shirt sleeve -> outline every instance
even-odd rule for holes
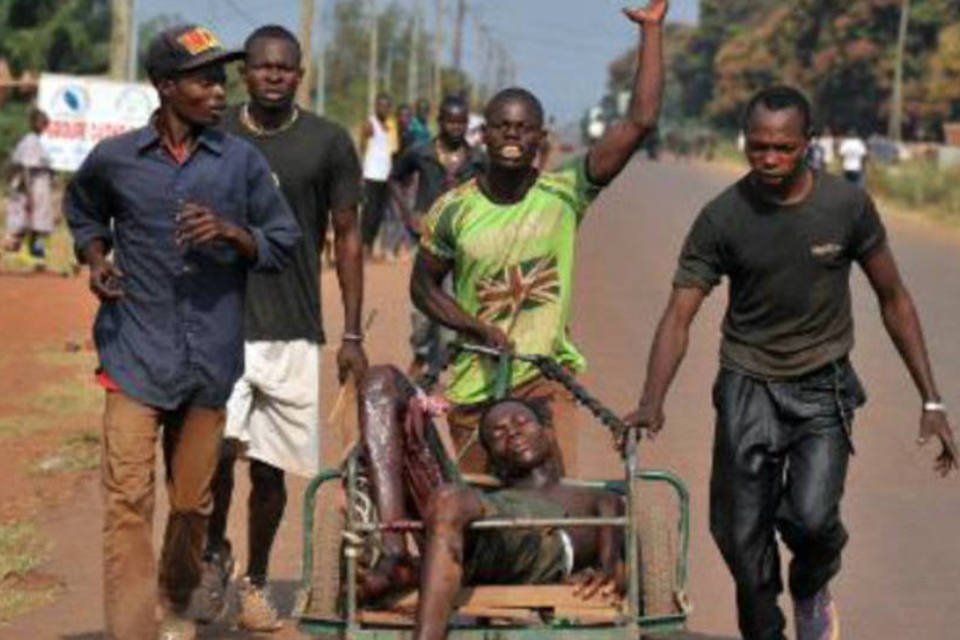
[[[401,153],[394,163],[391,170],[390,179],[403,182],[405,181],[417,171],[416,154],[413,147]]]
[[[73,237],[75,251],[78,259],[82,259],[84,249],[93,240],[102,240],[105,244],[108,252],[112,246],[111,217],[108,200],[109,186],[103,178],[101,148],[98,144],[91,152],[74,175],[67,187],[63,203],[64,214]]]
[[[850,250],[854,260],[863,260],[875,250],[884,245],[886,238],[886,231],[873,200],[868,194],[865,198],[863,207],[854,222],[850,245]]]
[[[301,238],[300,229],[288,204],[277,186],[266,161],[258,152],[250,147],[247,164],[247,186],[248,192],[247,229],[253,237],[257,246],[257,256],[252,268],[256,271],[267,272],[276,272],[284,268],[291,258],[296,247]]]
[[[446,260],[451,260],[455,259],[457,242],[455,225],[457,214],[461,207],[460,202],[452,196],[452,192],[437,200],[422,220],[422,233],[420,241],[421,248],[436,257]]]
[[[329,195],[330,209],[334,211],[352,208],[358,205],[361,195],[362,174],[358,155],[352,141],[345,131],[339,131],[333,141],[332,147],[333,155],[333,166],[327,186]]]
[[[721,260],[720,244],[717,232],[706,209],[698,216],[683,245],[673,281],[674,288],[698,288],[708,292],[718,285],[724,272]]]
[[[603,189],[603,185],[599,185],[591,180],[588,174],[587,163],[587,157],[585,154],[571,159],[562,165],[560,169],[552,174],[559,183],[563,185],[572,198],[572,202],[578,221],[583,219],[589,207]]]

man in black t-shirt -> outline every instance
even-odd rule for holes
[[[711,532],[736,581],[739,626],[745,640],[784,640],[785,621],[776,601],[782,589],[776,531],[793,554],[788,585],[794,600],[798,640],[821,640],[839,638],[839,619],[827,585],[840,568],[840,553],[848,538],[838,511],[852,446],[850,430],[854,411],[866,399],[848,357],[854,343],[849,278],[854,261],[864,270],[878,298],[884,322],[922,397],[919,444],[936,437],[942,448],[935,466],[943,476],[957,467],[957,449],[933,377],[918,317],[898,270],[874,204],[864,191],[830,175],[811,171],[804,162],[811,131],[810,107],[804,96],[790,87],[775,87],[756,94],[745,111],[744,130],[751,172],[704,208],[684,243],[670,300],[656,332],[638,409],[626,419],[653,436],[664,426],[663,401],[685,352],[691,323],[706,296],[725,274],[729,281],[729,301],[723,327],[719,374],[712,393],[717,416],[711,488]]]
[[[224,594],[233,563],[230,544],[225,537],[227,517],[232,495],[234,460],[242,450],[250,462],[251,493],[248,526],[248,567],[239,589],[239,626],[252,631],[273,631],[280,627],[278,616],[265,591],[270,550],[285,507],[285,471],[311,478],[319,468],[319,346],[324,343],[319,294],[320,252],[330,217],[334,228],[338,276],[343,294],[345,329],[337,359],[341,383],[351,373],[359,380],[367,366],[360,331],[363,277],[361,241],[357,221],[357,206],[360,198],[361,170],[353,143],[344,128],[297,108],[293,99],[302,74],[300,45],[292,34],[280,26],[265,26],[254,31],[246,41],[246,62],[242,70],[250,101],[226,113],[223,128],[250,141],[263,153],[302,230],[304,238],[289,268],[280,274],[249,278],[246,299],[244,371],[228,402],[224,445],[213,485],[214,509],[209,525],[203,582],[197,602],[201,621],[215,620],[225,609]]]

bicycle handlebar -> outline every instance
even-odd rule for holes
[[[545,378],[558,382],[572,394],[577,402],[590,411],[595,417],[618,437],[628,432],[628,427],[615,412],[611,410],[579,383],[569,371],[549,356],[537,354],[519,354],[506,350],[484,345],[457,342],[452,345],[453,350],[465,351],[500,360],[504,359],[524,362],[534,365]],[[498,371],[498,376],[503,374]]]

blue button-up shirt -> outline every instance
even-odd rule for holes
[[[188,403],[211,407],[223,406],[243,368],[243,303],[247,269],[275,271],[284,267],[300,237],[299,228],[264,159],[247,141],[213,129],[201,132],[196,149],[183,164],[178,164],[163,147],[155,129],[150,126],[102,141],[93,150],[67,188],[64,207],[78,253],[90,242],[99,238],[113,249],[114,260],[121,273],[122,298],[101,304],[93,330],[102,368],[124,393],[148,405],[170,410]],[[226,220],[249,231],[257,243],[257,258],[252,264],[225,242],[185,248],[175,243],[176,215],[187,201],[207,205]]]

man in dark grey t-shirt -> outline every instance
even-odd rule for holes
[[[711,488],[711,532],[736,581],[739,627],[745,640],[784,640],[785,619],[776,602],[782,588],[776,531],[793,554],[788,585],[794,600],[798,640],[839,638],[839,619],[827,585],[840,568],[840,554],[848,538],[838,511],[852,446],[850,432],[854,410],[866,400],[848,356],[854,344],[849,277],[854,261],[864,270],[878,298],[884,322],[921,394],[920,445],[936,436],[942,447],[935,468],[944,476],[957,467],[957,449],[933,377],[918,317],[898,270],[874,204],[864,191],[837,178],[810,170],[804,162],[811,131],[810,105],[802,94],[790,87],[775,87],[756,94],[747,108],[744,126],[750,173],[711,202],[699,215],[683,246],[670,300],[657,329],[638,408],[626,420],[653,436],[664,426],[663,402],[686,349],[691,324],[704,299],[725,275],[729,281],[729,301],[723,328],[720,371],[712,393],[717,416]]]
[[[285,471],[310,478],[319,468],[319,346],[324,343],[319,294],[320,252],[329,221],[334,227],[338,277],[343,295],[345,328],[337,358],[341,383],[350,372],[359,380],[367,366],[360,331],[363,276],[361,243],[357,220],[361,180],[360,162],[348,133],[340,126],[296,107],[293,98],[302,75],[300,47],[295,37],[281,26],[265,26],[254,31],[246,41],[246,61],[242,71],[250,101],[226,113],[223,128],[250,141],[265,157],[302,230],[304,238],[288,270],[278,274],[247,279],[244,370],[228,402],[224,444],[213,484],[214,508],[208,529],[204,576],[196,604],[201,621],[215,620],[225,609],[224,594],[233,563],[231,547],[224,534],[232,495],[234,462],[241,449],[250,461],[251,489],[248,526],[248,567],[239,587],[238,625],[250,631],[274,631],[281,625],[266,592],[268,557],[286,504]]]

